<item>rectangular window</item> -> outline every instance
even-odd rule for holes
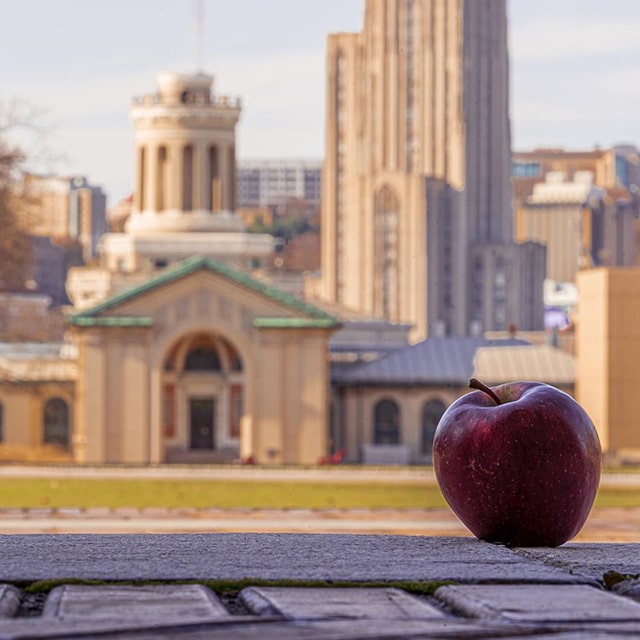
[[[518,178],[525,178],[538,177],[542,175],[542,169],[539,162],[512,161],[512,176]]]

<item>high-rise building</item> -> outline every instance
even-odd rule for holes
[[[322,162],[314,160],[275,159],[265,160],[247,160],[238,162],[238,198],[240,207],[264,207],[280,203],[287,198],[294,198],[304,200],[316,204],[320,202],[321,192],[321,184]]]
[[[75,240],[80,241],[84,260],[96,257],[99,238],[107,231],[106,218],[106,197],[100,186],[90,184],[85,176],[61,176],[28,174],[23,176],[17,191],[19,220],[24,229],[31,235],[51,238],[58,241]]]
[[[513,242],[506,0],[366,0],[364,29],[360,32],[332,34],[328,39],[326,145],[323,179],[322,240],[322,276],[315,289],[320,298],[379,317],[413,324],[415,340],[428,334],[464,335],[476,331],[506,329],[511,323],[522,329],[540,329],[543,323],[542,284],[543,247],[535,243],[523,248]],[[530,297],[526,304],[522,302],[523,291]]]

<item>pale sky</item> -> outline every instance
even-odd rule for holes
[[[47,127],[46,144],[51,160],[36,169],[84,175],[105,189],[111,206],[131,191],[133,179],[133,130],[128,113],[131,97],[155,91],[155,75],[161,71],[193,72],[199,68],[195,0],[0,0],[0,104],[20,98],[43,110],[38,120]],[[509,0],[510,26],[512,136],[514,149],[525,150],[540,146],[560,146],[576,150],[627,142],[640,146],[640,0]],[[238,130],[238,155],[240,159],[275,157],[321,158],[323,154],[325,41],[329,32],[359,30],[362,24],[364,0],[205,0],[205,71],[214,74],[216,92],[241,97],[244,109]],[[35,148],[34,138],[20,137],[30,149]]]

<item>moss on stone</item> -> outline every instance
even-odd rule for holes
[[[48,593],[56,587],[65,585],[102,586],[108,585],[119,586],[177,585],[186,584],[201,584],[220,594],[225,593],[236,593],[247,587],[281,587],[302,588],[306,587],[325,588],[397,588],[416,595],[432,595],[438,587],[455,583],[448,581],[348,581],[282,579],[274,580],[247,578],[240,579],[162,580],[147,580],[113,581],[67,578],[43,580],[16,585],[23,589],[27,593]]]

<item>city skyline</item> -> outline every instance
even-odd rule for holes
[[[275,0],[269,4],[246,0],[233,3],[205,2],[204,57],[198,53],[195,2],[178,1],[95,4],[69,0],[62,5],[36,0],[6,6],[2,44],[4,59],[12,61],[3,72],[2,103],[21,98],[44,112],[41,121],[47,128],[46,144],[54,155],[65,159],[33,167],[41,170],[82,174],[106,189],[111,206],[133,189],[133,127],[128,115],[131,97],[153,91],[156,73],[165,70],[192,72],[204,58],[203,70],[214,75],[217,92],[241,97],[244,111],[238,128],[239,160],[272,157],[323,157],[325,39],[330,32],[360,30],[363,17],[363,0],[330,0],[324,3],[296,3],[291,0]],[[538,146],[563,146],[570,149],[612,145],[618,142],[640,143],[633,124],[640,99],[634,56],[640,46],[640,4],[625,0],[604,8],[597,0],[525,3],[510,1],[511,106],[513,149],[528,149]],[[19,138],[29,149],[32,140]]]

